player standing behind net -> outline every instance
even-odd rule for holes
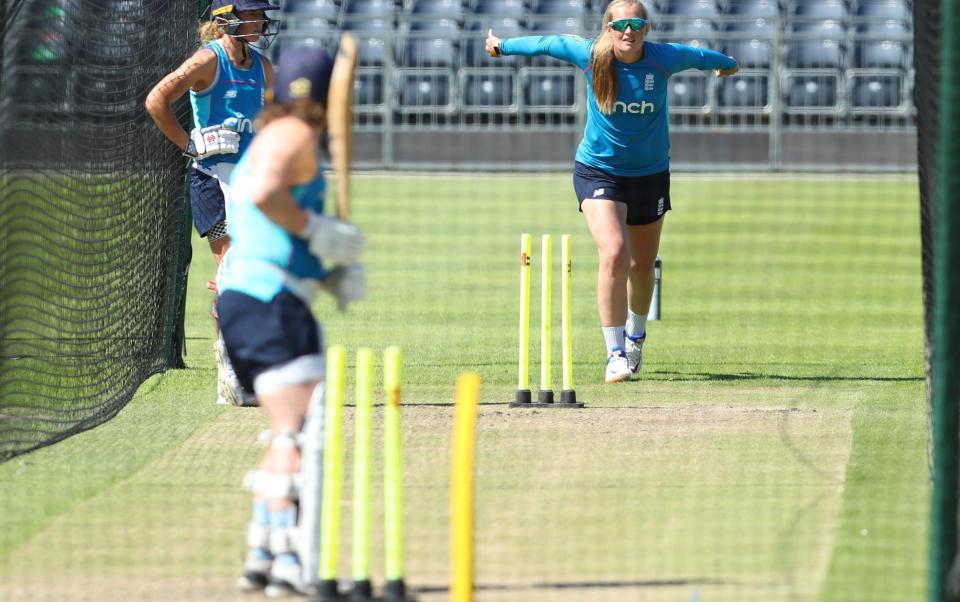
[[[502,40],[489,31],[485,46],[490,56],[514,55],[527,56],[545,55],[571,63],[582,69],[587,77],[587,119],[584,135],[575,155],[574,189],[599,253],[597,296],[601,324],[608,353],[605,382],[620,382],[639,372],[654,281],[653,267],[658,252],[664,214],[671,208],[670,193],[667,81],[672,74],[688,69],[715,70],[718,76],[730,76],[739,70],[735,60],[716,51],[677,44],[661,44],[643,41],[649,30],[646,8],[639,0],[613,0],[604,13],[602,34],[592,40],[571,36],[546,35]]]
[[[364,238],[358,227],[323,214],[323,176],[316,156],[329,128],[328,114],[344,115],[340,104],[349,103],[356,46],[351,37],[342,41],[336,76],[329,56],[320,49],[293,49],[280,57],[274,101],[263,109],[258,120],[258,134],[234,170],[230,183],[234,192],[229,200],[231,251],[218,275],[220,324],[227,351],[242,385],[254,392],[270,423],[270,448],[247,486],[254,491],[253,518],[248,528],[248,553],[240,586],[246,589],[266,587],[266,594],[304,593],[317,568],[300,561],[318,550],[317,529],[297,529],[301,521],[314,519],[305,511],[307,496],[319,497],[318,470],[307,470],[297,479],[301,458],[316,458],[319,439],[317,421],[322,414],[322,383],[325,373],[324,340],[309,307],[321,286],[336,297],[340,307],[364,297],[366,288],[362,267],[356,263],[364,247]],[[341,266],[328,273],[320,259]]]
[[[209,19],[201,23],[199,30],[201,48],[178,68],[163,78],[152,90],[146,100],[146,108],[161,131],[189,157],[193,159],[190,187],[192,215],[198,234],[207,239],[218,266],[229,248],[225,199],[230,196],[229,175],[253,137],[253,121],[264,105],[266,90],[273,85],[274,70],[270,61],[250,45],[261,40],[261,46],[268,47],[275,34],[267,32],[271,22],[264,11],[279,9],[266,0],[212,0]],[[214,349],[218,373],[218,403],[244,405],[253,404],[253,396],[239,388],[218,336]],[[180,126],[170,106],[188,92],[193,110],[193,129],[189,134]],[[207,286],[216,293],[215,285],[211,282]],[[216,302],[212,313],[216,322]]]

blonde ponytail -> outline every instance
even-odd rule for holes
[[[199,41],[201,46],[218,39],[223,35],[223,32],[218,24],[213,21],[203,21],[198,28]]]
[[[618,92],[618,86],[614,61],[614,40],[610,32],[606,31],[606,24],[611,21],[613,10],[620,6],[639,7],[644,19],[648,16],[647,9],[640,0],[613,0],[605,10],[602,24],[603,30],[594,43],[591,52],[590,66],[592,73],[592,80],[593,94],[600,111],[605,114],[609,114],[613,112]]]

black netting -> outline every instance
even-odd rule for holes
[[[0,2],[5,32],[0,50],[0,338],[0,462],[96,425],[116,414],[148,375],[182,363],[182,304],[189,258],[189,216],[184,203],[183,159],[152,123],[142,104],[151,86],[189,53],[195,42],[196,4],[191,2],[140,0],[7,0]],[[189,116],[189,106],[181,103],[176,112],[182,119]]]

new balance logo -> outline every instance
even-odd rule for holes
[[[226,91],[224,98],[229,99],[236,98],[237,96],[237,90],[233,89],[231,89]]]
[[[655,112],[655,107],[653,103],[645,101],[638,103],[626,103],[622,101],[617,101],[614,105],[614,113],[621,112],[631,114],[642,114]]]
[[[604,194],[605,190],[604,188],[597,188],[599,189],[595,189],[593,193],[593,197],[596,198],[601,196]]]

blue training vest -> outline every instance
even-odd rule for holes
[[[217,75],[212,85],[200,92],[190,90],[190,97],[193,114],[194,126],[198,128],[221,124],[230,119],[235,119],[241,137],[239,154],[231,155],[218,155],[199,162],[200,167],[207,167],[219,163],[236,163],[254,138],[253,121],[263,107],[265,99],[266,83],[263,60],[258,51],[250,47],[254,59],[249,69],[241,69],[232,64],[220,42],[216,40],[204,45],[217,55],[218,62]]]

